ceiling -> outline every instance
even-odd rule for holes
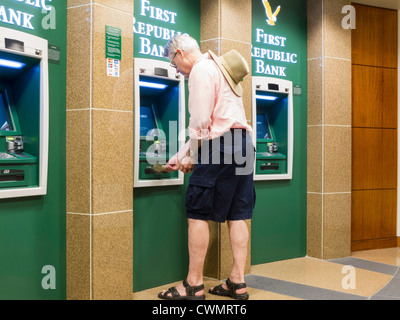
[[[391,9],[400,10],[400,0],[353,0],[354,3],[364,4],[367,5],[385,8]]]

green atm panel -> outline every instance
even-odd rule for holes
[[[30,196],[45,195],[47,191],[48,139],[48,78],[47,41],[38,37],[18,31],[0,27],[0,199]]]
[[[143,181],[149,180],[153,180],[178,178],[178,172],[164,173],[157,171],[157,166],[162,166],[169,160],[170,156],[167,149],[167,141],[163,127],[159,117],[156,112],[153,104],[140,106],[140,132],[139,175],[139,179]]]
[[[24,152],[24,143],[21,133],[21,129],[17,111],[13,102],[10,88],[6,89],[0,85],[0,171],[0,190],[5,188],[26,187],[33,187],[38,185],[38,170],[37,157]]]
[[[256,157],[254,175],[254,180],[280,180],[292,178],[293,156],[293,109],[292,82],[283,80],[263,77],[253,77],[253,124],[255,124],[253,137],[257,152]]]
[[[135,146],[134,187],[141,187],[179,185],[183,184],[183,174],[178,171],[167,173],[163,171],[163,167],[169,160],[178,151],[182,144],[178,135],[184,133],[185,114],[184,101],[184,78],[176,73],[176,69],[171,67],[167,62],[147,59],[135,59],[135,135],[134,140]]]

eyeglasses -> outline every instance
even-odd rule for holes
[[[176,64],[172,63],[172,62],[175,58],[178,52],[176,52],[174,56],[171,60],[170,66],[174,68],[177,68]]]

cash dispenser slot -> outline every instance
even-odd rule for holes
[[[0,182],[20,181],[24,181],[25,175],[25,174],[24,170],[13,170],[5,169],[0,171]]]
[[[261,171],[270,170],[279,170],[279,163],[265,163],[260,165],[260,169]]]

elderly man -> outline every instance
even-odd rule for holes
[[[247,122],[244,110],[240,82],[249,71],[247,63],[237,51],[233,50],[221,57],[217,57],[210,51],[203,56],[196,41],[188,35],[175,35],[165,47],[164,56],[170,59],[172,65],[188,79],[189,93],[189,140],[166,165],[166,171],[180,170],[185,173],[193,172],[190,178],[186,196],[186,213],[188,221],[189,272],[182,284],[160,293],[158,298],[172,300],[204,300],[203,268],[209,242],[208,221],[224,222],[228,221],[233,258],[233,264],[230,276],[225,282],[209,290],[211,294],[229,296],[235,299],[248,299],[244,275],[249,234],[245,220],[252,218],[255,200],[253,181],[254,149],[250,136],[252,129]]]

